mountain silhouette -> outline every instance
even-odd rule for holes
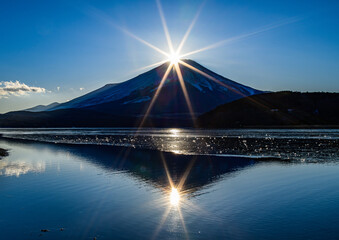
[[[166,71],[169,63],[165,63],[160,66],[122,83],[114,84],[108,84],[94,91],[65,103],[56,106],[47,110],[51,111],[65,109],[86,109],[115,114],[119,115],[136,116],[144,115],[154,95],[158,88],[162,78]],[[195,114],[198,115],[214,109],[218,105],[226,103],[248,96],[263,92],[244,85],[243,85],[221,76],[211,71],[192,60],[182,60],[188,64],[210,76],[209,78],[183,65],[179,64],[187,91]],[[164,84],[152,109],[151,114],[157,116],[177,116],[190,114],[177,74],[173,68],[166,79]]]

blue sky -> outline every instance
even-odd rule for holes
[[[0,91],[0,113],[58,101],[66,101],[107,84],[127,80],[141,73],[138,69],[164,59],[162,55],[122,32],[117,26],[127,29],[134,34],[162,49],[168,49],[166,40],[155,0],[147,1],[126,0],[121,1],[18,1],[13,0],[1,3],[0,14]],[[190,56],[194,60],[216,72],[235,81],[263,90],[329,91],[339,92],[339,1],[258,1],[254,0],[232,1],[206,0],[197,21],[182,51],[186,52],[204,47],[222,40],[257,31],[272,25],[278,27]],[[179,43],[203,1],[185,1],[162,0],[161,3],[174,45]],[[15,86],[20,87],[25,84],[24,91],[13,93],[5,93],[4,86],[19,80]]]

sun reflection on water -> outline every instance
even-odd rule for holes
[[[178,206],[178,205],[180,201],[180,195],[177,189],[173,187],[170,194],[170,202],[172,206]]]
[[[155,231],[152,239],[157,239],[157,236],[163,227],[169,216],[173,217],[169,220],[175,222],[180,221],[186,237],[186,239],[190,239],[189,238],[181,208],[186,208],[188,207],[193,209],[194,206],[187,201],[183,196],[183,187],[185,183],[187,176],[191,169],[190,165],[186,170],[184,175],[177,184],[172,180],[164,155],[161,154],[161,158],[166,173],[167,179],[168,177],[169,188],[165,190],[166,194],[166,201],[169,201],[165,205],[167,206],[162,218],[160,222]],[[181,131],[178,129],[171,129],[170,132],[176,134]]]
[[[179,136],[177,135],[181,132],[180,131],[179,129],[172,128],[174,129],[170,129],[169,131],[171,134],[171,136]]]

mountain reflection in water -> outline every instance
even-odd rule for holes
[[[162,196],[157,197],[148,204],[155,207],[155,211],[160,211],[161,219],[154,226],[155,230],[146,238],[158,238],[165,224],[177,224],[176,231],[183,237],[188,238],[188,233],[183,212],[198,212],[209,215],[208,213],[197,206],[189,199],[200,194],[199,190],[206,188],[217,180],[233,174],[247,167],[257,164],[258,162],[251,158],[231,157],[221,157],[204,155],[200,156],[181,155],[173,153],[169,153],[153,150],[146,150],[123,147],[88,145],[42,143],[26,140],[21,140],[1,139],[0,144],[2,142],[14,148],[18,147],[24,149],[23,153],[18,155],[14,154],[11,158],[6,158],[0,164],[0,173],[8,177],[12,175],[19,177],[31,173],[42,173],[46,167],[46,163],[58,162],[57,166],[59,173],[60,169],[59,157],[63,157],[80,160],[80,171],[83,165],[89,165],[99,169],[107,175],[119,173],[127,174],[140,183],[154,187],[162,192]],[[66,186],[72,184],[70,180],[64,179]],[[54,194],[59,194],[51,191],[49,198],[54,199]],[[106,196],[106,191],[98,190],[97,192]],[[62,237],[59,232],[52,239]],[[97,209],[89,213],[96,215]],[[87,188],[80,183],[80,189]],[[47,176],[54,175],[50,172],[46,172]],[[123,193],[115,192],[116,197]],[[79,192],[79,189],[74,189],[74,193]],[[30,152],[30,157],[24,158]],[[52,184],[59,179],[53,179]],[[27,194],[27,189],[22,190]],[[90,209],[94,206],[86,206]],[[137,205],[135,210],[139,211]],[[55,155],[55,159],[50,158]],[[61,162],[61,166],[66,164]],[[132,197],[134,192],[130,192]],[[108,197],[105,201],[109,201]],[[93,223],[90,223],[92,228]]]
[[[92,163],[108,172],[127,172],[139,180],[148,183],[165,190],[171,189],[166,171],[166,167],[174,186],[178,186],[183,178],[185,178],[185,184],[181,183],[182,187],[181,192],[193,193],[200,188],[212,183],[225,175],[231,174],[253,165],[258,164],[260,159],[247,158],[243,157],[222,157],[207,155],[183,155],[152,150],[146,150],[123,147],[100,146],[96,145],[88,145],[39,143],[23,140],[14,140],[6,139],[6,142],[13,144],[23,144],[27,146],[42,148],[46,146],[55,153],[61,153],[72,155],[85,161]],[[44,168],[44,164],[40,161],[28,162],[18,160],[13,163],[3,163],[2,167],[2,172],[10,172],[10,168],[17,166],[15,175],[19,175],[31,171],[41,172]]]
[[[13,140],[1,138],[0,146],[9,150],[9,156],[0,159],[0,226],[1,238],[8,239],[91,239],[175,239],[332,239],[339,234],[337,227],[339,223],[338,207],[339,191],[339,165],[334,163],[316,164],[288,162],[271,159],[240,157],[225,157],[210,155],[181,155],[162,151],[86,144],[43,143],[26,140]]]

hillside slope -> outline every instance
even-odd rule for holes
[[[230,128],[253,127],[293,126],[330,125],[335,125],[339,126],[339,93],[306,93],[283,91],[285,92],[266,93],[252,96],[237,100],[233,102],[222,105],[209,112],[202,115],[196,120],[199,127],[214,128]]]

